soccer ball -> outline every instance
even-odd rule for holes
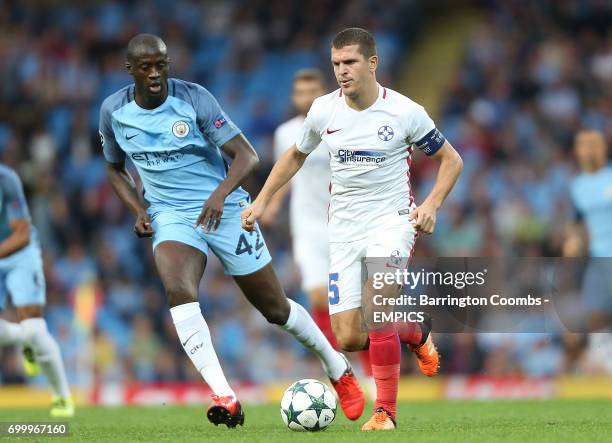
[[[325,429],[333,422],[336,414],[337,403],[336,398],[330,389],[325,384],[313,379],[303,379],[292,384],[285,392],[281,401],[281,416],[285,424],[290,429],[296,431],[317,431]]]

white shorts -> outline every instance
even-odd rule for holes
[[[301,272],[302,290],[307,291],[321,287],[327,287],[328,283],[329,263],[329,245],[327,235],[313,236],[299,234],[293,238],[293,244],[295,260]]]
[[[329,307],[330,315],[341,312],[361,307],[362,303],[362,259],[374,257],[389,258],[410,258],[416,238],[416,231],[412,223],[407,220],[407,216],[396,216],[387,222],[380,225],[370,231],[366,239],[347,243],[330,243],[330,269],[328,286],[329,294]],[[407,261],[403,261],[403,267],[407,266]]]

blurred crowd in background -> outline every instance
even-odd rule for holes
[[[157,33],[165,39],[172,62],[170,74],[206,86],[256,147],[263,165],[244,187],[256,194],[272,165],[272,133],[278,125],[291,117],[290,95],[293,72],[302,67],[319,67],[332,78],[328,46],[334,33],[347,26],[361,25],[375,33],[380,59],[379,82],[393,88],[399,68],[422,33],[443,31],[427,27],[429,17],[422,1],[387,0],[382,8],[376,1],[311,0],[306,11],[300,1],[234,1],[156,0],[152,1],[42,2],[5,1],[0,11],[0,161],[16,169],[24,181],[33,218],[44,250],[49,326],[60,343],[71,382],[83,386],[96,381],[163,381],[200,379],[181,349],[169,316],[163,291],[154,269],[150,241],[137,239],[132,232],[133,218],[114,195],[107,181],[97,133],[99,105],[105,97],[131,81],[124,68],[124,48],[130,37],[139,32]],[[434,237],[418,239],[417,256],[560,256],[565,224],[572,214],[566,188],[573,173],[572,142],[574,130],[584,125],[602,130],[612,142],[612,6],[603,0],[513,2],[490,0],[476,3],[487,17],[465,45],[464,60],[444,99],[437,125],[464,157],[465,171],[440,215]],[[200,300],[222,363],[231,380],[261,381],[319,375],[316,362],[245,303],[232,280],[224,276],[218,261],[210,259],[201,288]],[[579,370],[584,364],[579,352],[584,337],[527,334],[490,336],[458,334],[440,337],[444,361],[443,372],[548,375]],[[307,305],[292,258],[286,213],[266,239],[277,269],[289,296]],[[412,175],[419,202],[429,190],[434,180],[435,166],[417,152]],[[2,349],[0,373],[3,383],[23,381],[18,350]],[[406,356],[405,373],[414,372],[414,362]]]

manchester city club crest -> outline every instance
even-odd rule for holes
[[[385,141],[389,141],[393,138],[394,134],[394,133],[393,129],[389,126],[387,125],[383,125],[385,126],[381,126],[378,130],[378,136],[381,140]]]
[[[172,131],[174,135],[175,136],[179,138],[183,138],[189,134],[190,129],[188,124],[184,121],[178,121],[174,123],[172,127]]]

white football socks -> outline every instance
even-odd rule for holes
[[[289,298],[290,312],[286,325],[280,326],[287,331],[308,349],[317,355],[320,359],[326,373],[331,379],[335,381],[339,379],[347,369],[347,363],[337,351],[332,346],[304,308],[300,305]]]
[[[4,346],[15,345],[21,344],[25,338],[25,332],[21,324],[9,322],[0,318],[0,346]]]
[[[55,397],[59,397],[70,398],[70,391],[59,347],[57,343],[48,330],[46,322],[43,318],[31,318],[20,321],[25,332],[26,342],[30,344],[34,352],[36,360],[45,375],[51,386]]]
[[[170,312],[179,338],[184,349],[198,371],[215,394],[219,396],[235,396],[234,392],[229,385],[223,372],[212,343],[209,329],[203,316],[198,302],[193,302],[180,305],[170,308]]]

